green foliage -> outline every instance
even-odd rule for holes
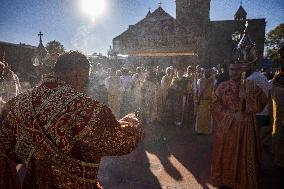
[[[266,40],[265,42],[267,50],[267,54],[270,61],[274,62],[274,64],[278,64],[276,63],[279,62],[279,58],[278,51],[283,44],[284,46],[284,23],[283,23],[279,25],[274,29],[272,30],[266,35]]]
[[[51,54],[56,53],[57,53],[61,54],[65,52],[64,46],[58,41],[53,40],[53,41],[48,42],[46,46],[47,51]]]

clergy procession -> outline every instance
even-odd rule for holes
[[[154,12],[149,11],[146,17],[135,25],[130,25],[127,31],[112,40],[114,45],[123,52],[129,50],[126,60],[120,62],[118,53],[110,49],[108,60],[94,61],[94,57],[77,50],[66,51],[54,40],[47,49],[43,44],[43,33],[39,32],[39,46],[34,48],[24,44],[17,45],[0,42],[0,119],[0,189],[173,189],[284,189],[284,43],[273,49],[273,56],[278,58],[279,66],[268,69],[262,63],[264,45],[257,44],[261,32],[252,32],[253,28],[259,28],[263,23],[261,19],[247,20],[245,11],[241,5],[235,16],[234,22],[242,26],[239,32],[231,35],[236,38],[236,43],[230,43],[230,48],[220,46],[227,43],[228,38],[212,47],[208,28],[204,30],[202,23],[215,27],[217,34],[222,23],[209,23],[210,0],[206,0],[203,7],[208,13],[199,11],[198,15],[207,16],[208,21],[197,18],[200,23],[191,22],[190,18],[199,5],[195,1],[176,1],[177,15],[176,21],[159,6]],[[156,37],[140,41],[134,38],[124,39],[125,35],[130,33],[134,36],[135,27],[149,20],[154,23],[157,15],[163,19],[162,33],[171,52],[159,52],[165,47],[144,49],[135,45],[161,43]],[[187,25],[194,27],[205,39],[191,36]],[[31,53],[31,67],[14,61],[22,61]],[[12,49],[26,48],[23,54],[16,50],[12,53]],[[197,44],[197,51],[191,49],[190,44]],[[176,28],[174,35],[170,28],[173,24]],[[221,57],[229,51],[229,57]],[[133,39],[133,45],[126,44]],[[155,28],[155,24],[149,26]]]
[[[261,151],[263,146],[270,148],[273,154],[275,166],[279,169],[281,175],[284,176],[284,137],[283,133],[284,81],[283,70],[284,60],[284,46],[279,51],[283,65],[273,76],[268,77],[269,73],[258,71],[255,45],[245,30],[243,36],[233,53],[232,61],[224,65],[211,68],[198,65],[180,65],[163,68],[140,65],[131,69],[123,67],[117,69],[113,67],[107,68],[99,63],[93,68],[86,56],[79,52],[75,51],[64,53],[54,59],[49,69],[43,68],[40,73],[41,80],[36,86],[27,90],[21,88],[20,81],[3,57],[0,67],[1,81],[1,128],[0,132],[1,148],[1,164],[0,189],[28,188],[102,188],[98,180],[98,173],[100,161],[103,156],[117,156],[130,153],[144,140],[145,134],[143,128],[147,126],[168,125],[168,129],[175,130],[183,128],[191,129],[197,136],[204,136],[213,135],[213,149],[212,154],[207,154],[211,159],[211,179],[212,185],[219,188],[250,189],[259,188],[259,176],[262,168],[261,159]]]

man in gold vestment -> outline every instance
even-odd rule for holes
[[[162,92],[161,99],[161,104],[162,108],[161,115],[161,120],[163,123],[167,123],[170,119],[171,113],[171,103],[168,101],[170,101],[168,97],[168,93],[174,76],[174,70],[170,67],[169,66],[166,70],[166,75],[162,77],[161,84],[161,94]]]
[[[186,96],[185,100],[186,100],[184,108],[184,119],[183,121],[187,124],[185,125],[190,125],[194,123],[195,121],[195,108],[196,110],[195,104],[196,106],[195,101],[197,96],[196,93],[196,82],[197,84],[196,77],[196,72],[194,67],[190,65],[187,68],[187,72],[185,76],[187,80],[187,84],[186,88],[187,88],[186,92]]]
[[[212,110],[212,114],[217,123],[217,127],[213,146],[212,163],[212,177],[213,185],[218,187],[240,189],[254,189],[258,188],[258,177],[260,154],[258,135],[258,130],[256,123],[255,114],[262,111],[267,102],[267,98],[264,92],[252,81],[247,80],[246,82],[241,84],[241,64],[231,64],[229,72],[230,76],[230,80],[220,84],[213,95]]]
[[[80,188],[84,189],[97,188],[102,188],[97,179],[97,175],[101,157],[112,155],[123,155],[131,152],[143,137],[143,133],[140,122],[135,114],[130,114],[117,121],[109,108],[85,95],[84,92],[88,82],[90,66],[86,56],[78,52],[69,52],[60,56],[55,65],[55,76],[48,77],[41,85],[19,95],[8,102],[5,107],[1,117],[0,138],[0,189],[7,189],[19,187],[18,180],[10,176],[16,171],[8,168],[11,164],[7,161],[12,161],[18,164],[24,164],[28,171],[23,183],[22,188],[32,189],[39,188],[53,189],[62,188]]]
[[[212,130],[213,123],[212,122],[210,107],[212,100],[212,93],[214,89],[215,81],[215,79],[211,77],[211,71],[212,70],[208,69],[205,72],[205,77],[200,79],[199,79],[198,83],[199,87],[197,107],[197,113],[196,118],[195,129],[196,133],[201,134],[211,134]]]

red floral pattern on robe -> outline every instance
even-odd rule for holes
[[[49,78],[44,83],[30,91],[20,94],[15,98],[8,102],[7,106],[4,110],[1,121],[0,140],[0,151],[1,163],[6,158],[12,159],[18,163],[23,163],[27,167],[28,172],[23,184],[23,188],[97,188],[101,188],[97,180],[97,176],[100,160],[102,156],[129,154],[136,147],[138,143],[143,137],[143,131],[139,120],[134,114],[130,114],[117,121],[109,108],[76,91],[70,86],[53,78]]]
[[[213,100],[211,108],[213,116],[217,123],[217,129],[215,134],[212,158],[212,180],[214,186],[225,186],[237,189],[253,189],[258,188],[258,175],[260,157],[258,135],[258,131],[255,120],[255,113],[262,111],[267,102],[267,98],[264,92],[259,88],[256,85],[253,81],[246,81],[246,110],[241,120],[237,119],[236,114],[240,109],[239,86],[233,81],[231,80],[226,82],[221,83],[213,95]]]

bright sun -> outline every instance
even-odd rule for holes
[[[91,17],[94,22],[94,19],[101,15],[105,10],[105,0],[81,0],[81,3],[83,11]]]

